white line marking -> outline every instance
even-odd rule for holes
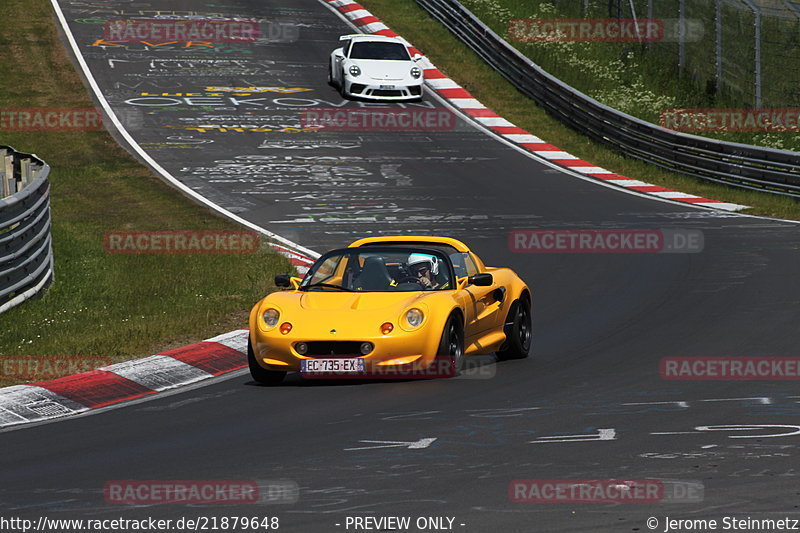
[[[529,441],[529,443],[557,443],[576,442],[603,441],[616,440],[616,436],[615,429],[611,428],[606,428],[602,429],[598,429],[598,434],[561,435],[539,437],[533,441]]]
[[[680,407],[687,408],[689,407],[689,403],[685,401],[661,401],[657,402],[647,402],[625,403],[621,404],[627,406],[635,406],[658,405],[676,405]]]
[[[792,429],[792,431],[783,433],[771,434],[741,435],[729,436],[729,438],[765,438],[782,437],[800,435],[800,426],[794,425],[718,425],[714,426],[697,426],[695,429],[699,431],[755,431],[761,429],[781,428],[786,429]]]
[[[473,413],[468,416],[474,417],[487,418],[493,418],[514,417],[523,415],[525,411],[539,410],[543,408],[540,407],[531,407],[527,408],[498,408],[478,409],[466,410],[467,413]]]
[[[348,448],[344,451],[368,450],[373,449],[403,447],[410,449],[421,449],[428,448],[438,438],[423,438],[412,442],[398,441],[386,441],[364,440],[358,441],[361,443],[367,443],[380,444],[377,446],[373,446],[353,448]]]
[[[702,402],[716,402],[733,401],[754,400],[758,400],[762,404],[772,404],[772,399],[768,397],[743,397],[741,398],[732,398],[712,399],[708,399],[696,400]]]

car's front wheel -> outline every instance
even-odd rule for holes
[[[523,297],[513,302],[506,320],[505,331],[507,339],[502,350],[498,351],[497,354],[499,360],[520,359],[527,357],[531,346],[532,336],[531,306],[530,301],[527,297]]]
[[[328,84],[331,86],[336,87],[337,85],[336,81],[334,80],[333,73],[333,68],[331,59],[329,59],[328,68]]]
[[[458,375],[463,367],[464,357],[464,348],[463,327],[460,319],[455,314],[450,316],[445,325],[440,342],[435,361],[437,375],[445,377],[454,377]]]
[[[250,339],[248,339],[248,365],[252,378],[257,382],[266,385],[274,385],[282,382],[286,375],[286,371],[270,371],[261,367],[256,360],[253,348]]]

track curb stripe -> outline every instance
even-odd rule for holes
[[[88,372],[64,377],[49,381],[32,384],[91,409],[102,407],[112,404],[141,397],[154,391],[115,373],[103,370],[96,370]]]
[[[603,178],[611,172],[580,159],[542,140],[521,128],[512,125],[494,126],[482,121],[477,121],[510,141],[563,168],[639,193],[679,202],[728,211],[737,211],[748,208],[746,206],[719,201],[668,189],[615,174],[620,183],[615,183]],[[475,119],[486,118],[502,118],[479,102],[472,94],[449,78],[425,58],[428,67],[424,69],[426,84],[453,105]],[[353,11],[357,9],[360,18],[351,21],[368,33],[379,33],[384,35],[386,30],[372,31],[361,21],[368,20],[372,23],[380,23],[380,20],[353,0],[322,0],[350,19]],[[412,53],[420,52],[404,39]],[[631,184],[626,184],[623,180],[629,180]]]
[[[140,359],[113,364],[97,370],[36,383],[0,388],[0,428],[64,417],[140,398],[221,375],[247,366],[247,330],[235,330],[201,342]]]

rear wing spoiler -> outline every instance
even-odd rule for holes
[[[346,35],[340,36],[339,41],[351,40],[352,38],[365,36],[365,34],[349,34],[351,35]]]

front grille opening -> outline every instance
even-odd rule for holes
[[[311,341],[306,343],[308,346],[308,350],[304,355],[308,357],[324,358],[325,357],[339,357],[343,356],[362,357],[360,351],[361,341]]]
[[[388,97],[394,96],[398,97],[403,96],[403,91],[399,90],[376,89],[372,89],[372,96],[390,96]]]

